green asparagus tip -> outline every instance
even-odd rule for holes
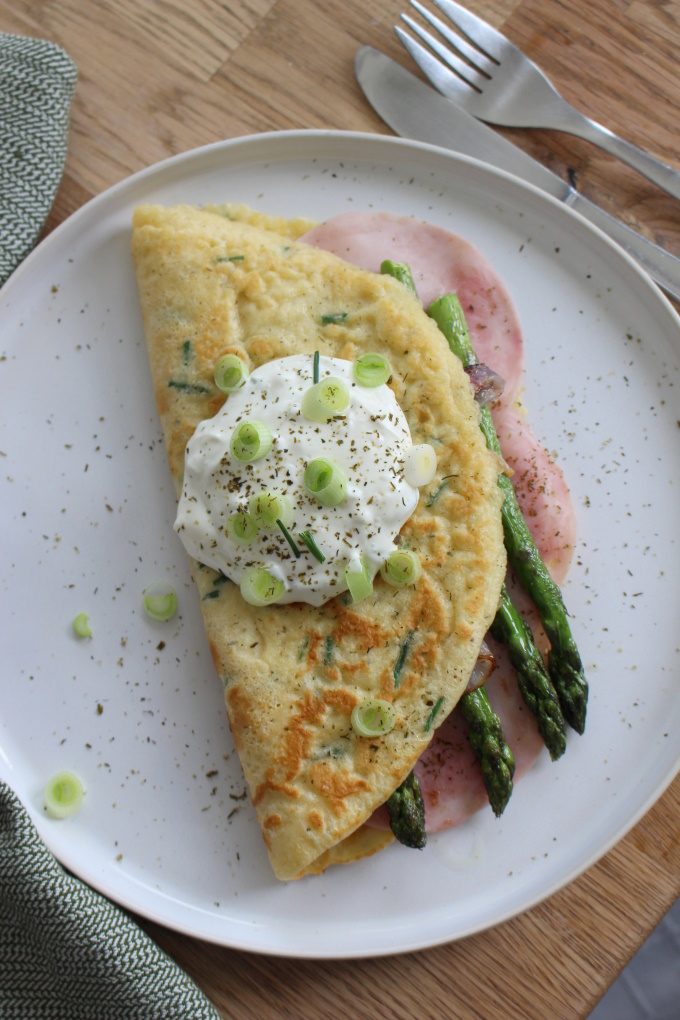
[[[413,848],[422,849],[426,845],[427,837],[425,826],[425,814],[423,798],[417,778],[412,771],[387,801],[391,829],[397,840],[404,845]]]
[[[515,762],[513,754],[506,741],[500,720],[493,710],[487,696],[485,689],[482,687],[464,695],[459,703],[464,716],[468,724],[468,739],[480,762],[482,776],[492,810],[497,818],[501,815],[507,805],[513,789],[512,779],[515,769]]]
[[[410,267],[405,263],[397,263],[390,260],[384,260],[381,264],[380,270],[381,274],[391,276],[400,282],[415,296],[417,296],[417,291]]]

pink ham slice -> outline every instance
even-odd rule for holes
[[[503,397],[493,406],[492,413],[505,459],[513,472],[512,481],[532,535],[557,584],[563,581],[575,546],[576,524],[572,503],[562,473],[538,442],[520,411],[513,404],[523,372],[523,343],[515,307],[502,281],[477,249],[468,242],[440,228],[409,218],[387,214],[347,213],[323,223],[300,239],[306,243],[331,251],[350,262],[377,273],[384,258],[409,264],[425,308],[439,295],[456,291],[464,309],[478,358],[505,378]],[[454,710],[438,729],[430,745],[415,766],[426,808],[427,831],[433,833],[458,825],[488,803],[479,764],[468,742],[466,724],[460,712]],[[506,650],[487,635],[487,640],[499,664],[485,687],[491,703],[499,717],[516,762],[515,782],[528,772],[544,747],[533,716],[524,704]],[[508,585],[514,601],[531,627],[538,646],[545,650],[547,644],[533,605],[508,572]],[[381,828],[390,825],[385,806],[373,814],[369,823]]]
[[[554,580],[560,585],[567,572],[576,541],[576,520],[571,499],[562,474],[539,443],[516,407],[493,414],[505,460],[514,471],[512,478],[517,497],[535,542]],[[488,803],[479,765],[466,737],[467,729],[461,712],[454,710],[436,732],[433,740],[415,767],[425,804],[427,832],[438,832],[461,823]],[[530,770],[544,746],[533,715],[524,704],[506,649],[488,634],[486,639],[497,661],[497,667],[485,686],[492,707],[499,717],[508,743],[515,757],[515,783]],[[548,644],[536,610],[509,570],[507,584],[513,601],[531,628],[537,646],[546,653]],[[381,827],[390,824],[385,808],[374,820]]]
[[[493,368],[505,381],[505,389],[499,403],[501,407],[510,406],[515,398],[523,370],[523,342],[518,318],[513,301],[504,283],[482,255],[471,243],[441,228],[412,218],[385,213],[345,213],[322,223],[299,239],[304,242],[332,252],[349,262],[377,273],[384,259],[409,263],[420,299],[426,308],[438,296],[452,292],[457,293],[466,315],[471,335],[479,360]]]
[[[575,513],[562,473],[538,442],[520,414],[513,408],[498,423],[501,445],[509,465],[515,469],[513,484],[535,541],[556,582],[561,583],[567,571],[576,540]],[[461,712],[454,710],[437,730],[430,744],[415,766],[425,804],[427,832],[434,833],[457,825],[489,804],[479,765],[467,739],[467,726]],[[544,747],[534,717],[524,704],[506,649],[487,634],[486,640],[497,661],[497,666],[486,685],[488,697],[502,724],[506,739],[514,754],[516,767],[514,782],[519,781],[531,768]],[[513,601],[531,628],[538,647],[547,652],[547,642],[534,607],[509,570],[507,582]],[[390,826],[387,811],[383,806],[372,817],[370,824],[383,828]]]
[[[426,828],[428,833],[439,832],[458,825],[482,808],[488,807],[488,800],[478,761],[467,738],[467,725],[461,712],[454,710],[437,730],[433,740],[415,766],[425,806]],[[498,666],[485,686],[490,702],[501,720],[506,738],[515,758],[515,783],[530,770],[544,745],[537,728],[535,719],[523,702],[506,651],[489,636],[487,640],[498,659]],[[390,827],[387,810],[384,805],[374,813],[368,824],[382,828]]]
[[[522,512],[538,548],[556,584],[562,584],[570,564],[576,541],[576,518],[571,498],[561,470],[537,441],[524,416],[516,407],[492,410],[493,420],[505,460],[513,472],[511,478]]]

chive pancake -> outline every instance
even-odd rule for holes
[[[200,423],[218,413],[226,398],[214,382],[215,362],[225,353],[239,356],[251,372],[271,360],[306,353],[354,361],[361,353],[380,352],[390,360],[391,388],[407,420],[414,444],[431,444],[437,455],[437,475],[422,489],[416,509],[399,534],[400,547],[417,551],[423,570],[417,584],[396,589],[377,576],[371,594],[355,604],[347,591],[318,607],[302,602],[260,607],[245,602],[237,585],[198,561],[190,561],[211,652],[223,689],[229,722],[275,875],[282,881],[321,871],[332,862],[348,862],[383,848],[393,837],[363,824],[403,780],[463,692],[495,612],[506,567],[497,479],[502,463],[486,449],[468,377],[416,297],[393,278],[370,273],[296,240],[310,225],[309,221],[272,219],[241,206],[202,209],[145,205],[134,211],[132,248],[156,401],[178,499],[182,490],[185,448]],[[393,729],[382,736],[358,736],[350,721],[353,708],[370,697],[389,702],[397,713]]]

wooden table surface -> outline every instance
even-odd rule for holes
[[[89,199],[132,173],[169,156],[216,140],[276,129],[327,128],[390,133],[366,103],[353,75],[355,50],[367,43],[410,65],[392,29],[406,0],[186,0],[182,3],[143,0],[0,0],[0,31],[48,38],[64,46],[79,68],[65,174],[47,228],[52,229]],[[141,920],[155,940],[186,969],[226,1018],[390,1018],[433,1017],[573,1020],[586,1017],[680,892],[680,777],[640,823],[594,867],[543,904],[497,928],[459,942],[399,958],[330,962],[299,961],[250,955],[207,944]],[[680,119],[680,1],[671,0],[468,0],[468,6],[505,32],[544,69],[568,99],[619,134],[680,169],[677,144]],[[601,206],[680,256],[680,206],[631,170],[586,143],[545,131],[503,132]]]

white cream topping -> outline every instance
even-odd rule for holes
[[[347,589],[345,567],[361,558],[372,578],[395,547],[395,538],[418,504],[418,489],[403,476],[406,456],[413,447],[408,424],[390,388],[385,384],[371,389],[355,383],[351,361],[320,357],[320,379],[333,375],[345,381],[351,394],[348,408],[328,422],[309,422],[299,410],[303,393],[313,384],[313,358],[306,355],[296,355],[267,363],[253,371],[243,388],[229,395],[221,410],[211,419],[201,422],[186,447],[184,481],[174,527],[188,553],[200,562],[220,571],[238,584],[251,567],[262,567],[285,582],[285,593],[279,602],[303,601],[318,606]],[[302,554],[297,559],[280,529],[260,531],[247,546],[229,537],[224,528],[230,515],[247,511],[250,498],[263,491],[284,493],[293,505],[293,518],[288,530]],[[335,462],[347,476],[347,498],[338,506],[323,506],[304,488],[304,469],[311,460],[322,457]],[[249,418],[266,423],[274,438],[270,452],[260,460],[244,464],[234,457],[229,446],[234,428]],[[326,560],[321,564],[298,538],[301,531],[310,531]]]

